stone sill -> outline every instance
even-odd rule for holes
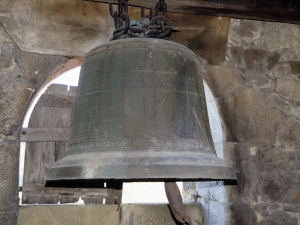
[[[122,204],[120,205],[117,204],[113,205],[35,205],[19,206],[19,225],[39,225],[43,224],[60,225],[116,225],[160,225],[158,224],[174,225],[178,224],[174,220],[170,210],[168,204]],[[186,212],[193,221],[197,220],[202,222],[202,210],[200,204],[185,204]]]

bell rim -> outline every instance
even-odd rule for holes
[[[159,181],[172,180],[237,180],[236,175],[234,170],[227,161],[219,158],[215,155],[211,154],[192,152],[185,152],[171,156],[172,152],[159,152],[159,156],[155,156],[156,152],[148,152],[140,153],[136,156],[125,154],[122,152],[112,151],[114,152],[98,153],[89,153],[68,155],[61,160],[51,165],[48,171],[46,181],[71,180],[89,180],[93,179],[108,180],[155,180]],[[168,160],[172,160],[172,164],[168,164]],[[190,159],[194,159],[191,163]]]

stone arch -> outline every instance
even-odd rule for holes
[[[82,59],[80,58],[74,58],[61,62],[53,68],[51,73],[47,73],[42,76],[38,81],[35,89],[29,99],[26,110],[24,112],[22,123],[22,127],[21,132],[25,126],[26,129],[28,126],[29,120],[34,109],[39,99],[47,88],[52,82],[54,80],[65,73],[81,65]],[[21,142],[20,147],[19,172],[19,188],[24,190],[23,182],[22,183],[24,174],[24,170],[26,165],[25,154],[25,150],[26,142],[22,142],[22,137],[26,137],[26,132],[24,131],[20,133],[20,138]],[[36,113],[35,116],[40,115]],[[20,199],[21,197],[20,193],[19,195]],[[35,118],[34,120],[39,119]],[[33,147],[29,147],[29,149],[31,148]],[[24,191],[23,196],[24,198]],[[21,205],[21,199],[20,202]]]
[[[41,76],[36,85],[36,87],[34,91],[31,95],[25,111],[23,117],[23,121],[27,112],[34,100],[42,89],[49,84],[53,80],[69,70],[78,66],[80,66],[83,60],[83,58],[71,58],[73,59],[65,60],[61,62],[53,68],[51,73],[47,73],[42,76]]]

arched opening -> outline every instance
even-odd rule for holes
[[[75,101],[76,89],[78,82],[79,74],[80,70],[80,66],[78,66],[78,61],[73,68],[69,68],[71,65],[63,65],[62,67],[63,72],[61,74],[57,74],[57,69],[50,77],[50,79],[46,79],[46,81],[42,84],[40,89],[36,93],[33,97],[31,102],[24,117],[22,125],[22,130],[20,140],[21,140],[20,145],[19,173],[19,184],[20,190],[19,194],[20,204],[22,204],[22,198],[24,179],[25,155],[26,143],[31,144],[33,141],[27,140],[30,135],[27,131],[28,130],[24,131],[24,129],[28,129],[30,119],[31,120],[39,120],[40,111],[36,112],[34,116],[33,114],[34,110],[42,96],[48,91],[48,89],[54,85],[61,86],[60,90],[66,89],[65,90],[66,93],[70,92],[70,88],[71,86],[73,96]],[[37,137],[36,143],[46,143],[46,146],[39,145],[33,147],[38,149],[38,148],[42,146],[47,148],[48,146],[48,142],[39,142]],[[39,183],[36,178],[32,178],[35,182]],[[70,70],[64,71],[64,67],[68,68]],[[57,90],[52,88],[52,92],[57,92]],[[46,99],[44,102],[52,100]],[[52,121],[48,121],[48,127],[50,122]],[[39,164],[43,167],[45,165]],[[30,173],[28,170],[26,174]],[[42,160],[41,158],[37,160]],[[36,162],[29,162],[34,163]]]

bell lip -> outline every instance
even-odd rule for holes
[[[153,179],[78,179],[70,180],[66,179],[58,180],[50,180],[46,181],[45,186],[46,187],[55,187],[76,188],[106,188],[104,187],[109,188],[118,189],[122,189],[122,184],[124,183],[145,182],[207,182],[220,181],[224,182],[224,185],[228,186],[233,185],[237,185],[237,179],[206,179],[202,178],[196,179],[195,178],[191,179],[157,179],[151,178]],[[111,185],[107,186],[108,182]],[[106,185],[103,184],[106,183]]]
[[[223,180],[237,180],[234,169],[224,160],[219,158],[215,155],[196,152],[183,152],[175,154],[172,151],[168,152],[153,152],[126,153],[115,151],[110,152],[77,154],[68,155],[50,166],[47,174],[46,181],[50,182],[62,180],[105,180],[142,181],[163,181],[174,180],[178,181],[191,180],[195,181],[200,180],[204,181]]]
[[[237,180],[237,178],[233,169],[234,168],[214,167],[203,167],[192,166],[180,167],[181,170],[195,171],[194,172],[185,173],[169,174],[164,172],[174,168],[165,166],[160,166],[160,174],[151,171],[156,169],[147,167],[149,172],[150,170],[151,175],[145,174],[146,173],[141,173],[138,175],[125,176],[124,174],[119,174],[114,178],[107,176],[100,177],[98,176],[93,178],[85,177],[80,175],[71,177],[65,176],[64,178],[61,176],[55,176],[58,174],[64,172],[64,168],[53,169],[49,169],[48,175],[45,182],[53,181],[66,180],[72,181],[73,180],[99,180],[108,181],[121,180],[125,182],[128,181],[128,182],[132,181],[136,182],[157,181],[220,181],[233,180]],[[223,170],[223,173],[218,175],[206,175],[202,172],[196,172],[196,170],[202,170],[204,169],[208,169],[214,174],[216,170]],[[127,168],[134,170],[139,170],[142,168],[132,165]],[[193,173],[193,175],[189,174]]]

